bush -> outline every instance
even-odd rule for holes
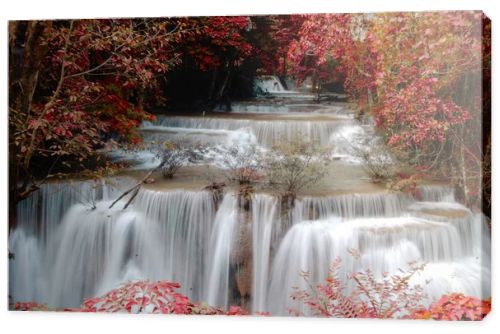
[[[262,155],[255,145],[245,146],[242,147],[234,145],[222,153],[222,160],[223,168],[228,170],[226,176],[228,180],[235,181],[240,185],[247,185],[263,179],[263,160]]]
[[[401,275],[390,276],[384,273],[382,280],[377,280],[370,270],[349,274],[348,279],[355,281],[355,290],[350,294],[345,293],[346,288],[343,282],[339,277],[339,271],[342,262],[338,257],[332,265],[329,274],[324,283],[312,288],[312,291],[297,290],[293,293],[292,298],[303,302],[310,308],[314,315],[329,317],[354,318],[387,318],[400,317],[405,314],[409,314],[423,308],[421,303],[425,296],[421,286],[411,286],[409,282],[412,276],[423,269],[423,267],[412,263],[409,270],[403,271]]]
[[[452,293],[443,296],[437,301],[432,304],[428,309],[423,308],[413,313],[409,318],[416,319],[450,320],[464,320],[475,321],[482,320],[491,310],[491,301],[487,300],[481,300],[477,298],[463,295],[458,293]]]
[[[266,168],[270,185],[274,187],[284,195],[294,198],[299,191],[305,188],[316,184],[324,177],[328,174],[328,166],[331,160],[326,151],[311,142],[302,140],[299,135],[289,140],[284,140],[279,144],[274,146],[266,159]]]
[[[358,272],[348,275],[348,279],[355,281],[355,289],[349,295],[345,291],[345,285],[339,277],[339,271],[341,264],[340,259],[336,259],[332,265],[330,272],[324,283],[316,286],[309,284],[311,290],[297,290],[291,295],[293,299],[303,302],[317,316],[351,318],[388,318],[411,319],[450,320],[482,320],[491,310],[491,300],[483,300],[458,293],[453,293],[443,296],[426,308],[421,304],[426,297],[421,286],[410,284],[411,278],[422,270],[424,266],[412,263],[408,270],[401,270],[401,274],[390,276],[384,273],[381,279],[377,279],[371,271]],[[297,311],[291,310],[292,314],[299,315]],[[306,274],[303,278],[308,279]]]
[[[362,167],[374,183],[378,183],[392,178],[396,172],[396,168],[394,160],[391,156],[388,149],[381,143],[372,142],[368,145],[362,146],[352,146],[354,154],[362,161]]]
[[[231,315],[248,315],[247,311],[238,306],[231,306],[227,312],[221,309],[204,304],[197,304],[193,302],[186,296],[175,291],[181,286],[178,283],[166,281],[147,281],[141,281],[129,282],[105,294],[104,296],[86,299],[78,311],[91,312],[111,312],[144,313],[179,314]]]
[[[202,159],[201,155],[198,148],[194,147],[188,145],[185,141],[180,140],[178,141],[168,141],[164,142],[162,146],[158,150],[157,157],[161,160],[162,164],[161,172],[164,177],[171,179],[180,168],[189,162],[196,162]]]

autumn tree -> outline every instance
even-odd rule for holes
[[[370,112],[375,118],[377,126],[384,132],[386,142],[398,157],[411,163],[419,173],[424,173],[446,179],[455,186],[460,199],[469,205],[479,205],[481,201],[481,184],[484,174],[488,175],[487,158],[488,133],[482,133],[483,120],[485,107],[483,97],[488,95],[481,92],[483,78],[488,77],[489,59],[489,24],[479,12],[430,12],[426,13],[353,14],[308,15],[301,28],[297,39],[290,44],[289,59],[298,77],[312,76],[326,78],[336,72],[343,76],[346,91],[362,112]]]
[[[161,89],[167,74],[188,58],[194,59],[200,70],[225,68],[229,69],[236,65],[251,48],[239,33],[247,27],[248,19],[244,17],[210,17],[206,18],[73,20],[67,21],[12,21],[9,26],[9,163],[11,227],[15,222],[15,206],[53,176],[86,170],[95,171],[96,167],[105,166],[96,150],[111,141],[116,141],[124,145],[139,143],[141,139],[136,130],[142,121],[154,117],[145,111],[147,107],[162,104],[164,94]],[[225,71],[221,85],[215,95],[221,96],[230,79],[230,71]]]

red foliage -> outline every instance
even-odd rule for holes
[[[186,314],[221,315],[247,315],[250,313],[238,306],[230,306],[229,311],[206,305],[200,305],[190,301],[188,297],[175,291],[180,288],[180,284],[174,282],[164,281],[136,281],[122,285],[122,286],[107,293],[103,296],[86,299],[80,308],[74,311],[93,312],[115,312],[138,313]]]
[[[488,300],[481,300],[477,298],[463,295],[458,293],[454,293],[442,296],[439,300],[433,303],[429,308],[417,310],[410,315],[409,318],[416,319],[450,320],[456,321],[457,320],[467,320],[474,321],[483,320],[491,310],[491,302]]]
[[[344,53],[343,49],[352,45],[348,28],[352,16],[348,14],[312,14],[304,16],[304,20],[298,33],[299,38],[291,42],[288,51],[288,57],[292,64],[292,72],[300,82],[309,76],[311,76],[323,82],[337,80],[342,71],[334,67],[342,57]]]
[[[403,271],[401,275],[392,275],[384,274],[381,279],[377,279],[370,270],[351,274],[347,277],[356,283],[355,288],[350,294],[346,293],[346,288],[338,274],[341,263],[338,258],[333,264],[325,283],[312,287],[311,291],[297,290],[291,297],[306,304],[314,315],[328,317],[361,318],[388,318],[411,319],[458,320],[481,320],[491,311],[491,302],[457,293],[453,293],[442,297],[427,308],[422,305],[425,295],[421,286],[410,284],[410,280],[413,275],[422,270],[423,266],[411,264],[409,271]],[[296,310],[291,310],[291,314],[299,314]]]
[[[436,82],[435,78],[429,79],[417,79],[411,82],[411,84],[397,92],[391,92],[387,94],[385,103],[377,112],[376,124],[391,130],[390,135],[388,137],[388,144],[397,148],[403,149],[415,147],[424,148],[436,142],[444,142],[447,136],[447,132],[455,125],[462,123],[470,118],[470,113],[458,106],[449,99],[444,100],[439,98],[436,94],[436,90],[434,86]]]
[[[35,302],[18,302],[14,304],[13,304],[11,308],[12,310],[21,311],[46,311],[49,309],[43,304],[39,304]]]
[[[422,287],[410,285],[409,281],[414,274],[423,268],[412,263],[410,270],[400,275],[391,276],[384,274],[382,279],[378,280],[370,270],[351,274],[348,278],[355,282],[355,290],[349,294],[345,294],[346,287],[338,273],[342,262],[338,258],[332,265],[329,275],[326,279],[324,284],[319,284],[310,291],[298,290],[293,293],[292,298],[305,303],[315,315],[329,317],[356,318],[389,318],[398,317],[422,308],[421,302],[425,297]],[[297,312],[291,309],[292,314]]]
[[[324,284],[320,284],[311,291],[297,290],[291,298],[304,302],[316,316],[355,318],[391,318],[449,320],[481,320],[491,311],[491,302],[455,293],[443,296],[426,309],[420,304],[424,296],[420,287],[409,286],[409,278],[422,267],[412,266],[410,270],[400,275],[391,276],[385,275],[383,279],[377,280],[370,271],[354,273],[350,276],[357,284],[354,292],[346,294],[344,285],[338,277],[339,259],[333,265],[329,275]],[[79,308],[65,309],[63,311],[80,312],[112,312],[214,315],[249,315],[248,311],[238,306],[230,306],[228,311],[203,304],[192,303],[186,296],[174,291],[181,287],[178,283],[163,281],[138,281],[125,284],[107,293],[103,296],[86,299]],[[21,311],[49,311],[48,306],[32,302],[20,302],[12,305],[10,309]],[[254,314],[261,316],[271,316],[267,311]],[[297,311],[291,310],[291,314],[299,315]]]
[[[191,313],[192,304],[187,297],[174,291],[180,287],[179,284],[166,281],[152,282],[154,281],[138,281],[125,284],[118,288],[109,292],[103,296],[86,299],[81,307],[81,311],[88,312],[116,312],[139,313],[187,314]]]
[[[244,32],[249,28],[250,22],[249,17],[243,16],[218,16],[213,17],[179,18],[173,19],[183,31],[181,40],[179,40],[176,46],[180,50],[184,57],[190,57],[202,71],[214,69],[224,64],[224,62],[230,59],[237,63],[250,54],[252,50],[252,45],[244,38]]]
[[[417,167],[427,168],[432,166],[438,176],[459,181],[466,173],[466,180],[460,181],[458,185],[471,195],[478,192],[481,186],[476,180],[474,169],[482,162],[481,135],[482,117],[481,102],[488,104],[490,94],[481,92],[481,75],[489,77],[489,46],[490,26],[483,23],[481,12],[454,12],[306,15],[296,39],[289,44],[288,59],[299,82],[309,75],[320,83],[343,77],[346,93],[358,104],[360,111],[374,113],[378,127],[385,132],[387,141],[403,159]],[[462,164],[462,175],[449,175],[456,172],[458,164]]]
[[[69,161],[79,164],[93,155],[95,149],[103,146],[110,139],[118,140],[126,144],[137,144],[142,140],[136,130],[142,121],[151,119],[152,115],[145,111],[145,107],[162,104],[164,99],[160,87],[166,74],[184,62],[193,62],[202,70],[225,66],[227,61],[236,64],[251,53],[252,47],[244,38],[244,33],[249,27],[249,17],[202,17],[198,18],[146,19],[113,19],[58,21],[46,23],[44,33],[39,37],[43,55],[36,92],[28,109],[19,107],[12,99],[10,123],[12,134],[11,140],[15,145],[19,164],[28,173],[32,157],[41,157],[55,160],[64,155],[64,163],[70,165]],[[22,68],[23,63],[16,66]]]

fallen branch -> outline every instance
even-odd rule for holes
[[[162,161],[159,165],[151,170],[150,171],[143,179],[120,195],[109,207],[109,209],[110,209],[118,202],[123,198],[129,194],[133,192],[132,196],[130,198],[124,206],[123,209],[124,210],[128,207],[135,198],[137,195],[142,185],[143,184],[148,183],[148,179],[150,179],[151,175],[162,168],[165,165],[166,161]]]

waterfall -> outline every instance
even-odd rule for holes
[[[12,299],[17,301],[36,300],[57,307],[76,307],[86,298],[104,293],[116,287],[122,282],[134,279],[152,279],[177,281],[182,283],[181,291],[194,300],[201,300],[203,295],[203,284],[207,269],[205,253],[209,246],[209,237],[215,214],[213,199],[209,192],[183,191],[161,192],[142,189],[133,205],[126,210],[121,210],[124,203],[117,203],[112,209],[108,209],[111,200],[101,199],[94,203],[95,207],[79,203],[71,205],[53,230],[49,241],[43,242],[41,234],[27,234],[22,226],[11,233],[9,245],[15,257],[11,263],[10,278]],[[47,196],[47,202],[40,202],[43,213],[54,204]],[[27,282],[27,277],[39,279],[37,284]],[[82,183],[82,189],[91,186]]]
[[[333,215],[350,218],[359,217],[382,217],[380,216],[393,217],[399,215],[404,211],[411,201],[410,197],[406,195],[385,193],[366,194],[354,194],[334,196],[316,197],[306,196],[296,201],[293,213],[293,220],[296,222],[309,219],[315,219],[324,218]]]
[[[241,214],[236,196],[232,193],[226,194],[217,210],[211,193],[204,191],[169,190],[165,191],[141,190],[132,205],[126,210],[121,209],[124,203],[119,203],[112,209],[108,208],[113,199],[131,184],[131,179],[117,178],[101,182],[85,181],[46,184],[38,193],[18,206],[20,224],[9,236],[9,250],[15,255],[9,266],[9,292],[12,301],[39,301],[54,307],[76,307],[86,298],[102,294],[129,280],[144,279],[170,280],[182,283],[181,291],[195,301],[201,301],[224,308],[237,302],[234,254],[243,246],[237,241],[240,229],[246,218]],[[412,282],[424,285],[430,301],[452,291],[487,298],[490,294],[490,236],[483,217],[453,200],[451,189],[439,186],[426,186],[419,196],[420,202],[408,195],[384,193],[352,194],[319,197],[305,196],[297,199],[290,215],[282,218],[279,198],[265,194],[253,194],[250,213],[251,233],[251,311],[287,315],[290,308],[307,313],[307,308],[290,299],[294,286],[305,290],[309,286],[300,274],[307,271],[309,283],[314,285],[323,281],[333,260],[339,256],[342,260],[341,275],[370,268],[374,274],[397,272],[398,268],[406,268],[411,260],[427,263],[424,272],[414,278]],[[349,250],[359,251],[359,258],[353,257]],[[351,281],[348,290],[353,288]]]
[[[454,193],[452,188],[447,186],[431,185],[423,185],[418,187],[418,190],[420,194],[422,201],[448,202],[455,202],[455,198]]]
[[[286,91],[278,77],[276,76],[266,75],[268,76],[261,76],[257,78],[256,79],[254,85],[255,92],[258,94],[261,93],[271,93],[282,92]]]
[[[76,181],[47,183],[43,185],[39,191],[35,192],[25,200],[19,203],[17,209],[17,214],[20,227],[24,229],[29,235],[39,234],[42,242],[47,243],[50,238],[54,236],[54,231],[68,209],[74,204],[79,203],[90,207],[94,205],[96,201],[112,196],[131,183],[131,180],[126,178],[114,178],[106,181]]]
[[[39,244],[37,237],[29,234],[22,228],[18,228],[11,232],[9,239],[9,251],[14,255],[14,259],[9,260],[9,301],[41,301],[43,297],[43,281],[40,280],[40,274],[42,270],[42,258],[40,253]]]
[[[424,285],[430,301],[440,297],[444,291],[458,291],[470,295],[484,297],[489,295],[488,283],[489,267],[482,256],[485,253],[467,246],[479,242],[488,245],[489,241],[483,233],[481,240],[470,240],[476,236],[469,234],[463,234],[453,223],[432,221],[408,216],[393,218],[366,218],[350,220],[334,217],[316,221],[305,221],[294,225],[285,236],[274,259],[271,274],[271,280],[267,305],[270,313],[286,315],[291,308],[307,314],[306,307],[290,299],[295,287],[308,291],[310,287],[323,282],[328,273],[329,266],[338,256],[343,260],[339,277],[345,277],[346,273],[361,271],[368,268],[379,277],[384,272],[395,273],[401,268],[406,268],[411,261],[421,261],[428,264],[423,273],[414,284],[419,283]],[[356,250],[360,254],[358,260],[348,250]],[[477,224],[477,219],[472,218],[467,220],[468,225]],[[307,272],[307,281],[296,273]],[[430,279],[430,283],[426,287],[424,281]]]
[[[48,289],[49,293],[47,297],[48,304],[52,306],[63,306],[77,307],[84,298],[92,297],[117,284],[126,280],[143,278],[140,273],[136,273],[133,261],[129,262],[132,249],[130,242],[136,235],[141,227],[142,216],[133,211],[123,211],[116,206],[111,210],[107,209],[111,202],[104,201],[98,203],[96,209],[90,209],[82,205],[77,204],[70,209],[61,223],[61,227],[56,233],[59,242],[49,245],[48,255],[51,271],[48,275]],[[149,244],[159,244],[158,240],[152,239]]]
[[[337,119],[352,119],[352,114],[345,106],[339,105],[323,105],[315,103],[290,103],[286,104],[278,102],[272,105],[259,103],[255,101],[245,102],[236,102],[232,103],[231,108],[232,113],[241,114],[266,114],[275,116],[278,115],[289,117],[300,118],[307,120],[308,117],[321,115],[324,116],[333,116]]]
[[[230,259],[235,240],[235,235],[237,224],[237,200],[234,194],[226,194],[223,199],[215,218],[213,231],[210,236],[210,245],[208,251],[209,266],[208,271],[205,300],[208,304],[225,308],[228,306],[228,299],[230,284]]]
[[[252,312],[261,312],[267,310],[266,301],[269,276],[269,270],[272,247],[277,235],[280,233],[279,212],[278,199],[268,195],[256,194],[253,199],[252,204],[252,224],[253,228],[252,232],[253,262],[252,297]]]
[[[349,294],[356,286],[346,277],[350,272],[370,270],[379,279],[383,273],[396,274],[412,261],[425,262],[425,270],[412,278],[411,284],[421,284],[428,297],[426,304],[447,293],[458,292],[482,298],[490,298],[490,234],[483,215],[457,203],[452,187],[433,184],[419,186],[413,195],[391,192],[371,183],[353,146],[366,147],[376,154],[377,137],[372,123],[358,124],[346,104],[316,103],[296,92],[285,91],[277,79],[268,76],[260,85],[268,90],[275,89],[273,99],[256,99],[232,104],[232,113],[208,113],[201,116],[158,116],[156,121],[144,123],[140,128],[146,147],[134,152],[119,149],[104,153],[114,160],[129,162],[132,169],[148,169],[158,165],[158,156],[148,146],[154,147],[166,140],[186,140],[187,145],[197,145],[205,163],[224,175],[222,159],[232,145],[245,150],[257,145],[256,151],[266,153],[275,144],[300,136],[329,150],[332,160],[329,166],[331,180],[323,179],[316,189],[305,190],[285,207],[281,197],[272,194],[272,189],[257,185],[249,203],[241,203],[235,190],[228,191],[219,202],[214,202],[213,194],[205,190],[193,190],[192,180],[200,179],[200,166],[183,168],[181,177],[169,183],[157,182],[153,190],[142,188],[130,206],[123,210],[126,198],[109,210],[110,203],[137,181],[126,177],[115,177],[97,181],[67,180],[46,184],[17,206],[18,226],[9,234],[9,250],[14,256],[9,262],[9,301],[34,301],[58,308],[78,307],[85,298],[101,295],[129,280],[167,280],[181,283],[180,291],[192,300],[226,309],[232,305],[239,305],[255,313],[268,311],[275,315],[288,315],[290,308],[309,315],[308,307],[291,298],[294,288],[306,290],[324,281],[334,260],[339,257],[342,261],[339,274]]]
[[[250,129],[257,140],[258,144],[269,147],[284,139],[290,140],[299,135],[312,142],[316,142],[322,145],[329,145],[331,136],[348,121],[330,120],[307,121],[305,120],[267,120],[239,119],[212,117],[197,117],[175,116],[161,117],[159,116],[155,122],[145,122],[142,127],[147,130],[160,130],[170,132],[176,132],[198,134],[202,131],[207,134],[220,135],[228,135],[232,132],[244,129]]]

